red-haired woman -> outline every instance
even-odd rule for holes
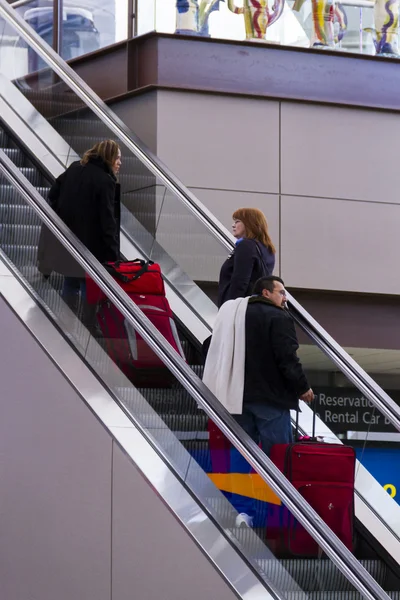
[[[240,208],[233,213],[233,223],[232,228],[234,237],[237,239],[234,251],[221,267],[219,282],[218,306],[220,307],[225,301],[251,295],[254,284],[260,277],[272,275],[275,264],[275,248],[269,235],[267,221],[261,210],[254,208]]]

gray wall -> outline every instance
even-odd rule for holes
[[[157,152],[157,93],[153,91],[143,95],[115,101],[109,105],[113,110],[135,134],[141,138],[153,152]]]
[[[160,158],[199,198],[217,217],[230,228],[232,211],[239,206],[255,206],[263,210],[267,216],[274,241],[280,250],[276,272],[280,272],[291,287],[391,294],[400,294],[400,279],[396,276],[397,258],[400,252],[400,212],[398,188],[398,140],[400,136],[400,125],[397,115],[391,113],[206,94],[165,91],[157,91],[157,151]],[[186,256],[187,269],[201,279],[216,279],[219,265],[212,264],[209,251],[197,249],[207,246],[205,234],[194,251],[190,253],[190,246],[197,243],[178,218],[174,226],[180,237],[163,242],[175,256],[183,255],[184,240],[191,256]],[[201,277],[198,272],[199,256],[204,260]],[[153,99],[147,110],[154,116]],[[142,96],[139,116],[144,117]],[[149,138],[154,145],[154,131]]]
[[[132,598],[174,600],[202,600],[210,596],[225,600],[233,600],[234,595],[142,476],[25,328],[0,297],[0,374],[1,386],[0,407],[0,501],[1,513],[0,556],[0,597],[5,600],[127,600]]]

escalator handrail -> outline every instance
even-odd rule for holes
[[[109,128],[147,167],[207,228],[212,234],[229,252],[234,249],[234,238],[218,220],[141,141],[91,89],[55,51],[47,44],[42,39],[5,0],[0,0],[0,16],[13,25],[22,37],[58,75]],[[296,321],[302,326],[321,349],[330,357],[341,371],[344,367],[347,375],[356,386],[361,388],[366,397],[388,418],[398,431],[400,431],[400,408],[381,388],[311,316],[289,293],[288,296],[289,306]]]
[[[99,286],[108,298],[117,308],[170,370],[187,391],[248,461],[254,469],[273,490],[296,518],[314,538],[327,555],[360,593],[370,600],[389,600],[388,596],[372,577],[361,565],[304,499],[270,460],[241,428],[210,391],[110,275],[54,212],[43,198],[5,154],[0,149],[0,170],[33,209],[41,220],[65,247],[84,270]]]

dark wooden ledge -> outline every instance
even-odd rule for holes
[[[241,42],[151,33],[69,61],[71,65],[104,100],[131,93],[138,93],[158,88],[258,97],[399,111],[400,107],[400,60],[367,56],[344,52],[335,52]]]

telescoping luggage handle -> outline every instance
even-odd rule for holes
[[[124,283],[129,283],[135,281],[148,271],[149,266],[155,263],[152,261],[145,261],[137,258],[131,261],[125,261],[119,260],[112,264],[108,263],[105,266],[109,273]],[[118,267],[122,264],[128,265],[131,264],[139,264],[142,268],[133,275],[129,276],[123,274],[118,271]]]
[[[312,428],[312,433],[311,440],[316,440],[315,434],[316,426],[316,416],[315,399],[314,399],[310,407],[313,413]],[[299,407],[296,413],[296,421],[295,436],[295,440],[300,442],[302,438],[299,438],[299,414],[300,410]]]

